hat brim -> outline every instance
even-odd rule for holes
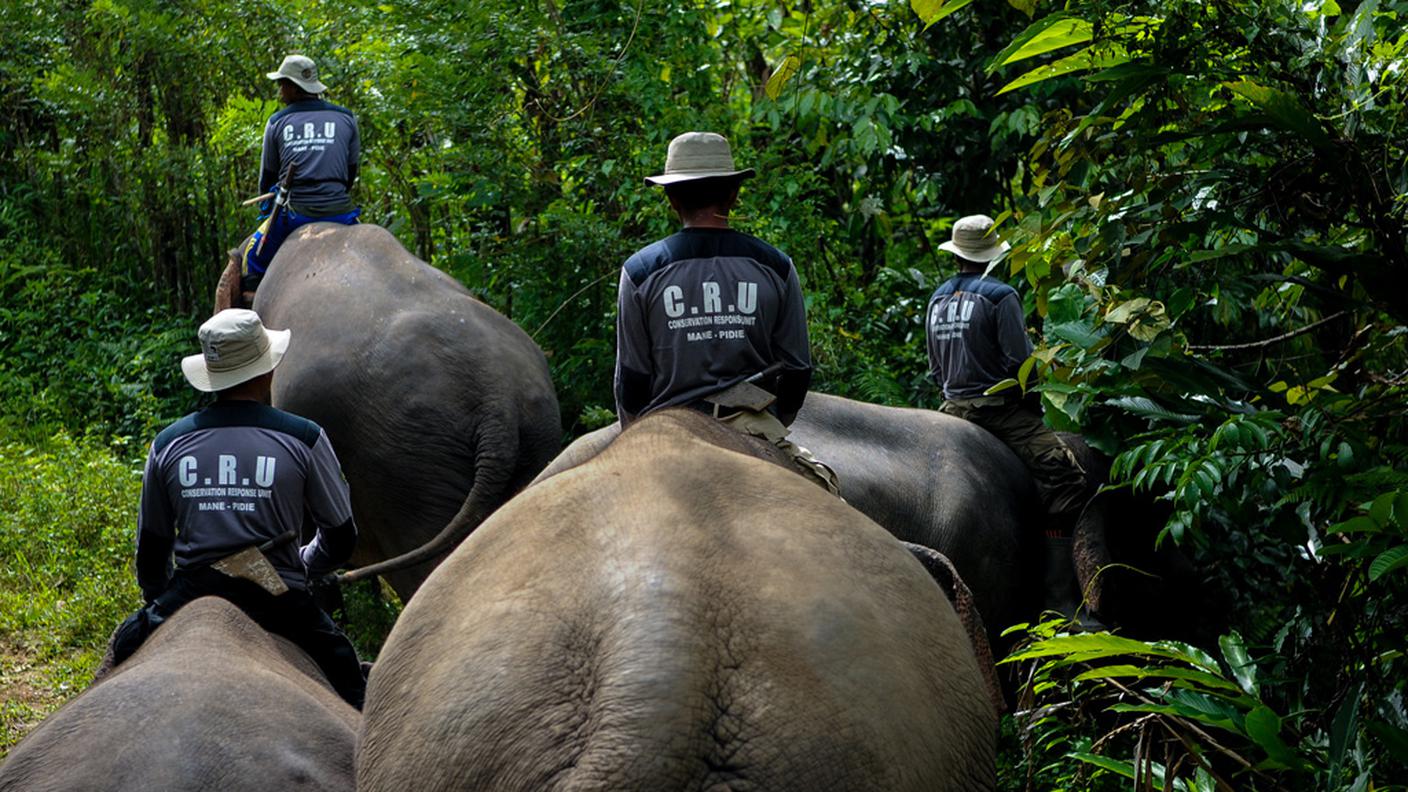
[[[281,362],[288,348],[291,338],[291,330],[266,330],[269,346],[261,356],[241,367],[224,371],[210,371],[203,353],[185,357],[182,361],[183,374],[190,385],[201,392],[215,392],[231,388],[274,370]]]
[[[947,241],[940,244],[939,248],[970,261],[981,263],[991,262],[1010,250],[1010,245],[1005,241],[988,247],[978,248],[960,247],[952,241]]]
[[[722,178],[736,178],[740,180],[753,177],[756,173],[755,169],[749,168],[743,170],[731,171],[718,171],[675,173],[670,173],[646,177],[645,182],[659,186],[664,186],[689,181]]]
[[[285,79],[289,80],[300,87],[308,93],[319,94],[324,93],[328,90],[326,85],[316,80],[305,80],[275,71],[267,73],[268,79],[276,81]]]

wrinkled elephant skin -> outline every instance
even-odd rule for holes
[[[408,553],[439,534],[447,550],[528,481],[558,452],[561,440],[559,409],[542,350],[511,321],[472,297],[460,283],[409,254],[389,232],[377,226],[315,223],[296,230],[280,249],[253,303],[268,327],[293,330],[291,346],[274,379],[274,405],[322,424],[337,451],[350,487],[354,513],[361,533],[353,563],[362,564]],[[403,599],[409,597],[442,554],[387,577]]]
[[[880,527],[794,472],[752,455],[745,438],[694,412],[674,410],[645,417],[593,459],[529,488],[484,523],[430,577],[399,619],[371,675],[358,766],[359,790],[630,790],[707,789],[948,791],[994,789],[995,716],[964,629],[940,589],[918,561]]]
[[[13,750],[0,768],[0,791],[49,792],[80,790],[180,792],[217,789],[232,792],[266,792],[273,789],[350,790],[354,785],[353,764],[360,715],[330,689],[315,664],[292,644],[265,633],[234,606],[217,598],[204,598],[187,605],[158,629],[132,657],[46,720]]]

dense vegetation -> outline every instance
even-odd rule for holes
[[[360,114],[366,156],[358,195],[366,214],[529,331],[548,354],[570,432],[608,421],[615,271],[629,251],[672,227],[664,202],[640,178],[659,169],[667,139],[691,127],[725,132],[759,177],[746,185],[738,225],[793,254],[807,291],[818,389],[884,403],[935,405],[924,371],[920,315],[931,288],[952,270],[937,247],[958,215],[988,211],[1016,246],[999,270],[1021,289],[1042,343],[1014,386],[1040,391],[1051,423],[1081,432],[1116,460],[1116,482],[1167,501],[1173,513],[1161,536],[1194,556],[1223,605],[1199,645],[1056,633],[1060,625],[1032,625],[1022,661],[1034,683],[1008,728],[1005,781],[1044,789],[1254,789],[1385,789],[1408,778],[1404,637],[1408,632],[1408,302],[1407,1],[1098,0],[1066,8],[1036,2],[784,3],[775,0],[507,2],[298,3],[131,0],[53,3],[18,0],[0,13],[0,407],[1,644],[52,660],[70,685],[136,595],[127,573],[137,461],[151,432],[196,403],[177,373],[228,247],[250,229],[260,129],[276,103],[264,75],[287,50],[314,56],[336,100]]]

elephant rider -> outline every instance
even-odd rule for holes
[[[242,262],[241,287],[246,294],[254,292],[282,242],[299,226],[315,221],[355,224],[360,213],[349,196],[359,171],[360,141],[357,121],[349,110],[321,99],[327,88],[318,78],[316,65],[309,57],[289,54],[277,70],[266,75],[279,84],[279,98],[284,107],[269,117],[263,136],[259,186],[261,195],[280,188],[287,192],[261,204],[261,225],[248,242]]]
[[[213,404],[166,427],[152,444],[143,476],[136,551],[137,580],[146,605],[121,624],[112,641],[113,666],[128,657],[172,614],[198,597],[212,595],[229,600],[267,630],[291,640],[311,656],[343,699],[360,709],[366,683],[352,643],[314,601],[306,586],[348,560],[357,538],[347,488],[329,438],[315,422],[269,407],[273,372],[288,348],[291,331],[267,331],[255,311],[227,308],[199,327],[202,352],[181,361],[185,377],[196,390],[216,393]],[[275,579],[262,585],[221,570],[223,559],[274,539],[263,556]],[[303,547],[274,538],[299,529],[307,519],[317,532]]]
[[[988,390],[1004,379],[1014,378],[1033,349],[1025,330],[1021,298],[1013,287],[986,274],[985,270],[1010,247],[994,234],[992,218],[976,215],[960,218],[953,226],[951,240],[939,246],[958,258],[959,273],[939,286],[927,304],[926,333],[931,379],[943,388],[944,401],[939,411],[978,424],[1004,442],[1026,464],[1048,514],[1044,531],[1047,553],[1046,606],[1068,617],[1076,616],[1082,599],[1075,579],[1071,549],[1073,530],[1087,496],[1086,474],[1070,448],[1044,422],[1040,407],[1013,388],[989,395]]]
[[[788,454],[800,471],[834,493],[839,493],[835,473],[787,438],[788,428],[805,399],[812,371],[802,291],[791,258],[765,242],[729,228],[729,215],[737,200],[741,181],[755,174],[753,169],[736,170],[728,141],[715,133],[687,132],[670,141],[664,172],[645,181],[663,187],[683,229],[636,252],[623,265],[618,292],[617,359],[614,384],[618,415],[623,427],[642,415],[665,407],[684,406],[707,412],[734,429],[766,439]]]

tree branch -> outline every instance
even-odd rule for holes
[[[1350,313],[1350,310],[1342,310],[1327,317],[1295,330],[1270,338],[1259,341],[1239,344],[1225,345],[1189,345],[1188,349],[1194,351],[1220,351],[1254,349],[1268,347],[1312,331],[1319,327],[1338,319]]]

